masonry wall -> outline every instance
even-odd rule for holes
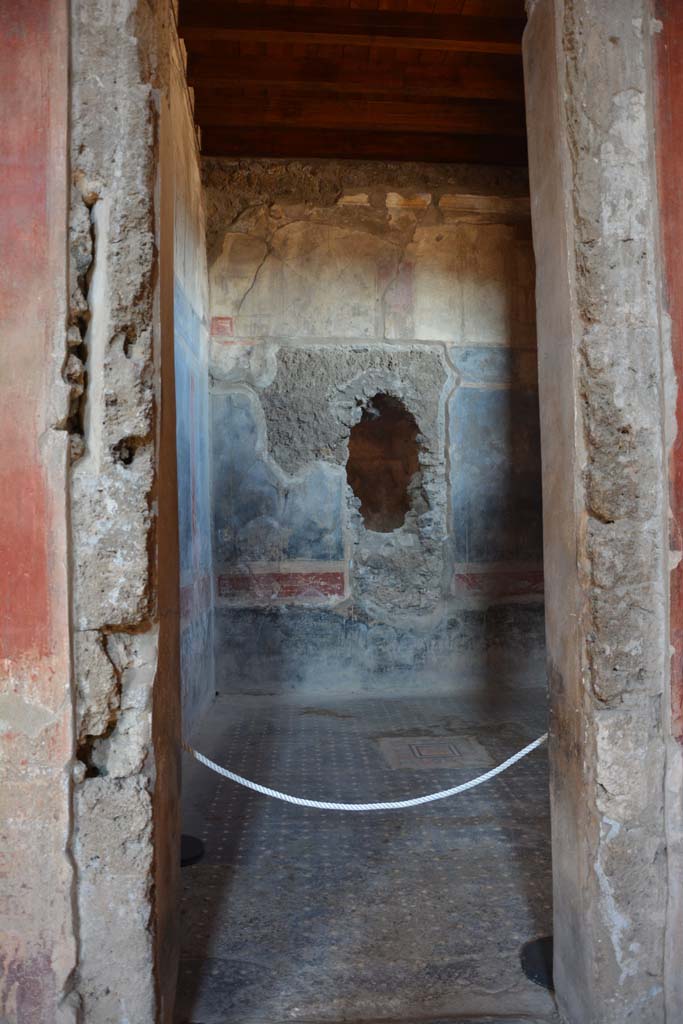
[[[493,671],[522,682],[543,682],[543,640],[540,472],[533,293],[534,275],[526,182],[522,175],[449,167],[205,160],[211,300],[211,384],[217,676],[219,685],[261,690],[290,687],[374,689],[421,685],[451,687]],[[417,423],[420,466],[404,525],[388,533],[367,529],[346,474],[349,433],[379,393],[398,399]]]
[[[74,0],[71,7],[71,255],[68,376],[72,383],[70,496],[73,573],[72,593],[76,744],[73,841],[78,921],[78,961],[72,981],[82,1019],[96,1024],[170,1019],[174,989],[177,930],[179,748],[178,549],[173,352],[173,288],[174,152],[170,127],[168,58],[173,20],[167,4]]]
[[[170,86],[171,122],[175,187],[174,240],[174,349],[177,429],[178,500],[180,559],[180,644],[183,729],[186,737],[190,736],[194,724],[206,708],[214,692],[212,588],[209,469],[208,358],[208,283],[203,202],[199,164],[199,151],[193,123],[191,95],[186,86],[183,50],[175,44],[172,48]]]
[[[548,659],[551,700],[550,742],[553,844],[555,985],[561,1015],[572,1024],[654,1024],[683,1019],[680,982],[681,891],[680,862],[681,755],[675,736],[669,681],[668,575],[680,552],[669,550],[666,464],[674,417],[674,386],[666,318],[662,319],[654,118],[653,41],[661,29],[645,0],[539,0],[530,6],[524,49],[539,339],[539,377],[542,415]]]

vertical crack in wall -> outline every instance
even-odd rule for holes
[[[88,298],[96,246],[96,238],[91,212],[98,198],[96,191],[87,192],[73,184],[69,209],[68,313],[61,373],[63,388],[55,390],[52,429],[69,434],[69,463],[75,463],[84,453],[84,412],[87,388],[87,352],[86,335],[90,312]],[[83,1004],[78,988],[81,935],[78,892],[80,878],[78,858],[75,846],[75,787],[81,783],[88,769],[81,760],[87,749],[76,735],[76,753],[68,783],[69,791],[68,828],[64,853],[71,869],[71,905],[73,936],[75,941],[75,963],[65,978],[61,991],[56,994],[56,1012],[58,1022],[72,1024],[83,1019]],[[75,641],[72,647],[73,668],[71,698],[74,711],[74,732],[78,732],[78,673]]]

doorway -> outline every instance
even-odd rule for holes
[[[216,588],[214,618],[216,699],[191,740],[202,753],[260,784],[310,798],[360,802],[402,799],[461,783],[501,762],[546,730],[540,459],[531,237],[525,176],[510,177],[506,194],[491,169],[479,171],[478,193],[467,192],[450,167],[312,160],[305,162],[316,196],[301,186],[299,161],[203,159],[211,326],[209,377],[212,542]],[[552,933],[547,755],[538,751],[506,776],[450,800],[407,812],[333,814],[287,806],[241,789],[188,759],[184,767],[184,830],[204,841],[204,859],[183,869],[182,934],[178,1019],[189,1024],[241,1024],[298,1018],[317,1021],[510,1016],[553,1020],[553,997],[525,976],[519,959],[525,942]],[[259,202],[239,186],[246,177]]]
[[[671,734],[666,646],[666,572],[659,555],[667,548],[663,479],[666,396],[662,389],[656,245],[650,36],[650,10],[635,1],[600,9],[551,1],[531,5],[525,57],[539,329],[546,538],[546,620],[553,715],[551,757],[556,770],[554,818],[556,961],[563,1013],[571,1019],[621,1019],[645,998],[653,1020],[678,997],[669,977],[675,931],[656,923],[676,918],[676,898],[665,911],[670,836],[677,834],[675,801],[642,799],[644,778],[630,754],[632,740],[657,778],[681,759]],[[223,189],[213,177],[212,158],[298,157],[297,186],[279,206],[298,196],[304,221],[273,239],[266,224],[259,242],[265,274],[279,257],[286,278],[297,235],[327,227],[306,222],[306,204],[326,209],[345,202],[355,231],[353,206],[382,206],[372,187],[383,183],[365,170],[343,185],[310,168],[310,159],[396,161],[418,153],[420,159],[466,161],[441,195],[428,175],[412,193],[406,178],[392,188],[401,217],[406,196],[431,211],[415,233],[434,225],[434,193],[445,221],[478,196],[475,223],[499,220],[498,198],[505,197],[503,221],[525,219],[513,200],[525,201],[528,191],[515,192],[515,170],[525,163],[520,65],[497,60],[494,82],[471,53],[516,56],[523,26],[520,10],[482,19],[468,2],[465,20],[454,18],[434,32],[449,96],[435,106],[432,60],[421,54],[417,73],[410,64],[424,40],[425,12],[407,15],[352,11],[349,15],[248,9],[189,15],[190,36],[204,41],[188,67],[198,90],[196,114],[204,126],[210,262],[224,257],[225,230],[244,214],[239,196],[255,211],[273,190],[247,162]],[[383,342],[442,340],[437,325],[453,289],[437,287],[421,308],[420,270],[404,260],[375,311],[385,318]],[[297,353],[262,366],[246,388],[260,392],[254,443],[289,477],[296,475],[286,441],[292,407],[279,390],[285,363],[316,370]],[[268,558],[216,578],[217,613],[241,594],[275,594],[297,607],[300,565],[285,564],[286,578],[280,581]],[[232,353],[265,336],[255,318],[242,334],[234,321],[253,307],[265,279],[248,274],[242,310],[212,309],[212,327],[229,375]],[[512,589],[504,558],[486,576],[464,560],[448,600],[478,592],[483,604],[500,606]],[[351,431],[367,400],[380,393],[404,400],[403,389],[374,379],[360,399],[341,382],[337,401],[316,408],[312,424],[329,428],[328,412]],[[346,553],[314,582],[321,604],[345,601],[355,581],[344,573]],[[374,559],[373,539],[360,532],[347,564],[371,564],[370,578],[380,588],[392,559]],[[285,642],[274,645],[288,672],[297,669],[296,646],[277,606],[270,617]],[[428,572],[410,593],[420,615],[429,602],[434,576]],[[290,335],[302,327],[301,312],[316,314],[301,303],[279,310]],[[649,913],[632,914],[628,877],[640,878]],[[603,584],[606,553],[627,571],[621,588]],[[514,570],[533,594],[542,578],[532,559]],[[482,383],[459,370],[464,408]],[[389,108],[382,89],[403,91],[409,81],[410,102]],[[322,461],[341,467],[339,437],[333,432]],[[496,502],[535,493],[508,480]],[[487,517],[479,516],[466,542],[486,543]],[[591,78],[591,68],[608,68],[616,93]],[[215,46],[233,45],[228,72],[215,58]],[[498,166],[491,191],[481,185],[482,165]],[[649,329],[635,338],[631,330],[636,305]],[[438,486],[421,499],[437,520]],[[467,507],[449,505],[453,521],[467,522]],[[358,96],[358,87],[370,66],[371,95]],[[651,482],[646,494],[631,486],[643,471]],[[417,321],[437,330],[420,338],[411,333]],[[664,978],[642,995],[644,975]],[[403,402],[422,430],[414,400]],[[357,323],[361,306],[349,306],[348,321]],[[341,270],[368,256],[360,248]],[[343,48],[333,50],[340,27],[345,28]],[[449,418],[448,456],[457,422]],[[476,481],[478,465],[467,467],[467,482]],[[625,536],[630,550],[642,553],[624,562]],[[638,226],[637,235],[620,233],[620,225]],[[230,391],[219,369],[216,390]],[[380,623],[386,603],[371,610]],[[648,835],[660,853],[646,853]],[[617,471],[628,466],[628,487]],[[318,340],[331,340],[324,323]],[[466,91],[493,90],[486,98]],[[646,593],[646,605],[629,598]],[[294,39],[305,48],[289,52]],[[439,458],[428,468],[438,476]]]

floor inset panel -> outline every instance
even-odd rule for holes
[[[434,737],[424,736],[383,738],[379,740],[379,746],[389,767],[395,769],[430,770],[442,768],[475,767],[487,768],[493,765],[493,760],[482,745],[471,736],[458,735],[453,737]]]

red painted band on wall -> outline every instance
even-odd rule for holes
[[[542,570],[496,569],[498,570],[478,572],[474,570],[465,572],[455,572],[453,579],[453,591],[463,590],[469,593],[485,596],[507,596],[511,597],[520,596],[543,595],[544,591],[544,575]]]
[[[262,602],[276,602],[294,598],[318,598],[343,597],[345,593],[345,581],[343,572],[321,570],[305,572],[273,572],[220,574],[217,578],[217,592],[219,598],[249,598]]]

